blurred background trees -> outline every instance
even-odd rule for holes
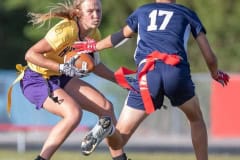
[[[28,17],[26,16],[28,12],[46,12],[53,3],[62,2],[62,0],[43,0],[39,1],[33,0],[0,0],[0,49],[1,54],[0,63],[0,69],[15,69],[15,64],[20,63],[25,64],[24,57],[26,50],[38,40],[44,36],[48,29],[48,25],[45,25],[45,27],[39,28],[28,23]],[[203,0],[199,1],[187,0],[178,0],[178,3],[185,5],[196,11],[205,27],[207,30],[207,35],[211,44],[219,59],[219,65],[223,70],[231,72],[240,72],[240,63],[239,65],[240,54],[238,54],[240,46],[239,44],[240,38],[240,29],[238,20],[240,13],[240,0],[230,0],[226,1],[222,0]],[[146,3],[151,2],[148,0],[102,0],[103,8],[103,19],[100,28],[103,37],[120,29],[125,24],[125,20],[131,12],[139,6]],[[122,65],[135,69],[133,57],[136,41],[136,37],[135,37],[122,46],[116,49],[111,49],[105,50],[103,54],[101,54],[102,61],[114,69],[115,69]],[[203,72],[207,71],[203,59],[197,46],[192,37],[191,36],[189,46],[189,57],[193,73],[194,72]]]

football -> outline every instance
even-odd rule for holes
[[[86,70],[88,73],[92,71],[93,71],[95,65],[94,64],[94,60],[92,56],[91,57],[90,53],[80,53],[73,51],[71,51],[67,53],[64,57],[64,63],[69,61],[73,56],[78,56],[74,64],[75,67],[82,70]]]

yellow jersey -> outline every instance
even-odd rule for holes
[[[50,45],[53,49],[53,51],[45,53],[44,54],[45,57],[55,61],[59,63],[64,63],[64,55],[68,52],[72,50],[72,47],[71,47],[74,42],[78,40],[78,33],[79,31],[77,23],[73,20],[64,19],[51,28],[45,36],[45,38]],[[29,62],[27,62],[28,66],[30,69],[43,75],[43,77],[48,78],[49,76],[60,75],[60,73],[59,72],[55,72],[46,68],[41,67]],[[100,40],[101,39],[101,35],[99,29],[95,29],[87,36],[96,40]]]
[[[50,45],[53,49],[53,51],[45,53],[44,55],[45,57],[53,60],[59,63],[63,63],[64,61],[64,56],[68,51],[72,50],[72,47],[71,47],[74,42],[78,40],[78,34],[79,30],[76,22],[73,20],[64,19],[51,28],[45,36],[45,38]],[[17,77],[9,88],[8,91],[7,111],[10,117],[11,105],[11,98],[13,86],[23,78],[26,67],[19,64],[15,65],[19,73],[18,77]],[[43,75],[44,78],[48,78],[51,76],[56,75],[60,75],[60,73],[49,70],[49,69],[38,66],[29,62],[27,62],[30,69]],[[94,39],[97,41],[101,39],[101,35],[99,29],[95,29],[87,36]],[[94,56],[95,64],[100,63],[99,53],[95,52],[93,56]]]

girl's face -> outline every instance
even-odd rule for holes
[[[99,0],[85,0],[81,5],[81,16],[79,17],[79,21],[84,30],[86,30],[98,28],[101,22],[102,16],[102,10],[101,1]]]

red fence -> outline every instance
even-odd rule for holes
[[[210,106],[211,112],[210,116],[211,120],[211,126],[210,124],[211,133],[213,137],[224,138],[240,138],[240,75],[231,75],[231,77],[229,85],[225,87],[223,87],[215,82],[212,83],[211,96],[211,108]]]

